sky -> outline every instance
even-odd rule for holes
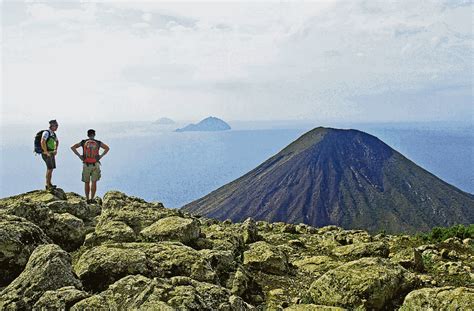
[[[1,123],[35,122],[54,118],[66,122],[155,120],[164,116],[177,120],[199,120],[208,116],[216,116],[228,120],[298,120],[370,122],[409,122],[442,121],[474,123],[473,76],[474,72],[473,3],[469,0],[416,1],[360,0],[228,2],[94,1],[1,1]]]

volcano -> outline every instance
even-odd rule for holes
[[[308,132],[250,172],[203,197],[182,207],[184,211],[222,220],[242,221],[249,217],[272,222],[304,223],[314,226],[336,225],[348,229],[363,229],[371,232],[384,231],[391,233],[425,231],[437,226],[445,226],[474,223],[474,195],[465,192],[445,182],[414,163],[376,137],[358,130],[349,130],[318,127]]]

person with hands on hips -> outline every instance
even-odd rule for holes
[[[87,203],[94,203],[94,200],[97,188],[97,181],[101,179],[100,159],[108,153],[110,149],[108,145],[100,141],[95,139],[96,131],[90,128],[87,132],[88,138],[83,140],[75,145],[71,146],[71,150],[80,158],[83,163],[82,180],[85,184],[84,189]],[[84,150],[82,155],[76,150],[80,147]],[[100,149],[103,149],[103,153],[99,154]]]

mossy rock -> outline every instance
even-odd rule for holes
[[[389,260],[380,258],[363,258],[358,260],[349,262],[329,271],[313,282],[310,289],[310,293],[314,302],[318,304],[343,307],[359,307],[363,309],[380,309],[388,307],[416,285],[418,280],[415,275],[406,270],[400,266],[392,263]]]
[[[67,200],[67,195],[62,189],[58,188],[52,191],[36,190],[21,194],[5,198],[0,199],[0,208],[14,204],[20,202],[27,202],[42,203],[44,204],[60,200]]]
[[[101,213],[101,209],[100,205],[96,204],[87,204],[84,198],[72,194],[68,194],[68,200],[66,201],[61,200],[53,201],[47,204],[47,207],[52,211],[56,213],[68,213],[77,217],[85,221],[90,221]]]
[[[36,247],[43,244],[53,243],[39,227],[23,218],[6,214],[0,214],[0,287],[6,286],[18,276],[22,272],[26,265],[30,256]]]
[[[368,243],[356,243],[348,245],[337,247],[332,250],[332,255],[342,258],[347,258],[356,259],[364,257],[380,257],[384,258],[388,257],[389,253],[389,248],[387,244],[383,242],[370,242]]]
[[[68,286],[59,289],[50,291],[46,291],[41,297],[34,305],[33,310],[68,310],[76,303],[80,301],[89,297],[89,294],[72,286]]]
[[[331,257],[327,256],[311,256],[292,262],[292,264],[305,273],[310,273],[316,277],[321,275],[330,270],[333,269],[342,264],[342,263],[335,261]]]
[[[71,310],[76,310],[93,309],[97,308],[109,310],[209,310],[252,310],[251,306],[244,303],[241,298],[234,296],[225,288],[215,285],[207,283],[195,281],[187,277],[173,277],[169,279],[155,278],[151,279],[141,275],[134,275],[125,277],[111,285],[106,291],[81,301],[73,306]]]
[[[244,252],[243,257],[243,264],[251,269],[258,270],[267,273],[281,275],[288,273],[289,269],[288,260],[287,255],[275,246],[271,245],[264,241],[261,241],[250,244],[248,250]]]
[[[399,310],[402,311],[413,311],[436,310],[474,310],[474,289],[465,287],[442,287],[440,288],[425,288],[416,290],[411,292],[406,296],[403,304]]]
[[[141,231],[140,235],[144,241],[152,242],[167,241],[176,241],[181,242],[184,244],[188,244],[199,238],[201,231],[197,220],[190,218],[185,218],[177,216],[171,216],[159,220]]]
[[[72,251],[78,249],[83,243],[85,238],[86,232],[84,222],[80,219],[68,213],[56,214],[58,213],[53,213],[51,218],[49,227],[46,229],[46,234],[57,244],[67,251]]]
[[[78,289],[82,289],[82,285],[73,272],[71,265],[71,259],[70,255],[55,244],[39,245],[31,255],[27,264],[23,272],[9,285],[0,292],[0,310],[32,309],[34,305],[41,297],[45,292],[68,286],[72,286]]]
[[[319,305],[311,304],[301,304],[297,305],[293,305],[286,308],[282,310],[287,311],[346,311],[347,309],[342,308],[338,307],[328,306]]]
[[[138,274],[150,275],[151,271],[148,265],[148,261],[145,253],[138,248],[122,247],[120,245],[113,244],[95,247],[90,250],[84,252],[74,266],[74,270],[83,283],[87,290],[98,291],[105,289],[109,285],[127,275]]]
[[[71,251],[77,249],[83,242],[85,238],[86,229],[82,220],[68,213],[54,213],[44,203],[40,203],[27,200],[17,199],[7,206],[1,212],[25,218],[40,227],[48,237],[67,251]]]
[[[121,221],[109,220],[102,220],[98,222],[95,228],[95,231],[87,236],[84,243],[87,246],[96,246],[105,243],[130,242],[135,242],[137,239],[136,235],[132,228],[128,226],[128,225]]]
[[[160,243],[134,243],[104,244],[93,248],[84,252],[74,266],[76,272],[79,277],[87,288],[94,291],[102,290],[119,279],[128,275],[141,274],[150,277],[157,277],[188,276],[201,281],[216,282],[216,274],[207,260],[196,250],[177,242],[162,242]]]

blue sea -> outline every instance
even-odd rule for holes
[[[98,194],[102,195],[109,190],[117,190],[152,201],[160,201],[167,207],[179,207],[201,197],[248,172],[309,130],[318,126],[326,126],[359,129],[376,136],[422,167],[449,183],[467,192],[474,193],[474,132],[472,127],[453,124],[335,124],[321,124],[306,122],[241,122],[229,122],[233,129],[225,132],[189,132],[179,133],[172,131],[185,124],[167,125],[158,125],[151,122],[129,122],[98,124],[61,124],[57,133],[60,140],[59,152],[57,158],[57,168],[54,172],[53,182],[67,191],[83,194],[83,184],[81,180],[81,163],[69,147],[83,139],[88,128],[93,127],[97,132],[97,138],[110,145],[111,151],[102,161],[102,178],[98,185]],[[2,125],[0,147],[0,198],[42,188],[44,184],[45,166],[40,156],[33,155],[33,139],[36,132],[45,127],[37,124],[22,125]]]

